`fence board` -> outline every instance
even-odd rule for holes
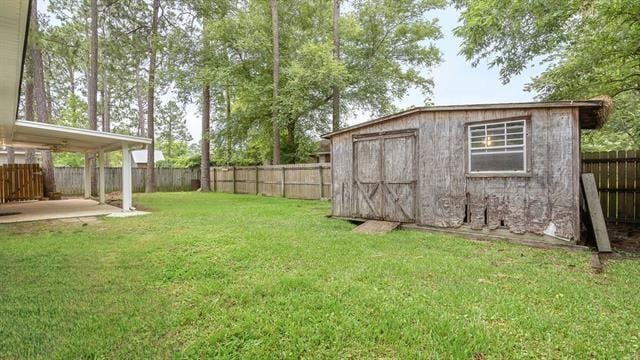
[[[220,192],[250,194],[261,194],[267,196],[271,196],[304,199],[324,199],[329,197],[331,192],[331,174],[329,162],[319,164],[304,164],[260,166],[226,167],[214,167],[210,168],[211,178],[211,190]]]
[[[582,154],[582,171],[586,173],[593,173],[595,179],[604,216],[609,221],[621,222],[640,223],[640,167],[637,163],[640,159],[640,151],[636,150],[620,151],[585,153]]]
[[[331,197],[331,164],[327,163],[286,165],[235,167],[210,167],[212,191],[232,193],[257,194],[271,196],[307,199],[326,199]],[[609,221],[640,223],[640,150],[627,151],[582,153],[582,173],[593,173],[599,193],[599,197],[605,218]],[[4,199],[15,191],[16,198],[25,199],[41,196],[42,182],[41,176],[33,177],[33,173],[42,173],[38,165],[25,169],[0,170],[0,199]],[[200,179],[199,169],[156,168],[156,187],[158,191],[191,191],[191,180]],[[65,195],[83,195],[83,168],[65,167],[55,169],[56,190]],[[107,192],[121,191],[122,178],[121,168],[105,168],[105,188]],[[132,170],[133,192],[145,192],[146,168],[134,168]],[[17,192],[12,186],[18,185]],[[8,165],[0,169],[9,169]]]
[[[249,167],[214,167],[210,169],[212,190],[221,192],[236,193],[260,194],[270,196],[306,199],[326,199],[331,197],[331,163],[322,163],[320,164],[304,164]],[[581,167],[583,173],[593,173],[599,192],[599,197],[605,218],[609,221],[640,223],[640,167],[638,163],[640,159],[640,150],[628,151],[583,153]]]
[[[0,166],[0,203],[15,201],[23,201],[40,199],[43,195],[43,191],[42,172],[38,164],[10,164]]]
[[[200,169],[174,168],[155,168],[156,191],[187,191],[191,190],[191,180],[200,179]],[[73,167],[57,167],[54,171],[56,190],[64,195],[81,195],[84,193],[83,186],[83,168]],[[105,192],[116,192],[121,191],[122,181],[122,169],[119,167],[109,167],[105,169]],[[132,192],[145,192],[146,169],[142,168],[132,168]]]

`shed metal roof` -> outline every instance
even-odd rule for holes
[[[462,111],[497,110],[512,109],[560,108],[580,108],[580,123],[582,128],[592,129],[597,128],[602,125],[605,121],[599,111],[603,106],[603,101],[599,100],[582,100],[580,101],[533,102],[507,103],[481,104],[459,105],[431,106],[417,107],[357,124],[329,133],[322,135],[323,138],[328,138],[343,133],[410,115],[425,112]]]

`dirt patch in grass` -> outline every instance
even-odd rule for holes
[[[612,247],[616,256],[631,257],[640,258],[640,224],[622,224],[608,223],[607,226]]]
[[[63,230],[76,229],[89,226],[93,227],[103,222],[103,220],[99,217],[91,216],[93,217],[70,218],[49,220],[29,222],[9,224],[5,224],[4,228],[9,234],[16,235],[21,235],[36,234],[46,232],[59,232]]]
[[[106,204],[116,207],[121,208],[122,206],[122,193],[120,192],[112,192],[105,195],[105,200]],[[136,210],[142,211],[146,211],[150,212],[152,210],[149,208],[144,206],[139,204],[140,203],[135,203],[134,206]]]

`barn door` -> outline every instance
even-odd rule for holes
[[[382,219],[382,191],[381,187],[382,175],[382,145],[380,137],[367,137],[354,140],[354,176],[353,190],[354,196],[352,212],[354,217],[369,219]]]
[[[354,138],[354,181],[353,188],[354,198],[352,210],[352,215],[357,218],[376,219],[405,222],[415,222],[416,168],[415,162],[416,140],[414,131],[388,134],[379,134]]]
[[[402,222],[411,222],[415,221],[416,174],[415,155],[416,137],[413,133],[405,133],[392,136],[383,137],[383,151],[384,155],[383,178],[382,184],[383,188],[383,219]]]

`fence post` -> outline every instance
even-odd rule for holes
[[[255,183],[256,195],[259,195],[259,168],[257,165],[255,168]]]
[[[285,190],[285,168],[283,165],[281,168],[281,194],[283,198],[286,197]]]
[[[216,192],[217,192],[216,174],[216,167],[212,167],[213,173],[212,180],[213,178],[213,191]]]
[[[236,168],[234,165],[232,168],[232,193],[236,194]]]
[[[318,164],[319,176],[320,195],[320,199],[322,199],[324,198],[323,189],[323,169],[321,164]]]

